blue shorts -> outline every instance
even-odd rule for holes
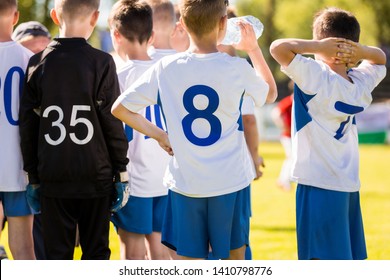
[[[249,229],[250,207],[248,207],[250,195],[248,193],[250,188],[248,187],[236,192],[219,196],[203,198],[196,198],[188,197],[172,191],[168,192],[168,204],[162,232],[162,242],[167,246],[176,251],[178,255],[195,258],[207,258],[210,244],[215,259],[225,259],[229,257],[230,251],[249,244]]]
[[[360,205],[359,192],[343,192],[327,190],[305,185],[298,184],[296,195],[296,219],[297,229],[298,259],[303,260],[317,259],[330,260],[361,260],[367,258],[365,239]]]
[[[120,228],[125,230],[129,232],[141,234],[150,234],[153,232],[161,232],[162,228],[162,224],[165,213],[167,201],[167,196],[163,196],[147,198],[131,196],[125,206],[117,212],[111,216],[111,220],[116,228]]]
[[[4,215],[7,217],[15,217],[32,215],[33,213],[31,208],[29,207],[26,196],[26,191],[22,191],[18,192],[0,192],[0,195],[3,206],[4,211]]]

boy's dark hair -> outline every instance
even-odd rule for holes
[[[211,32],[216,26],[220,20],[226,13],[226,9],[229,4],[229,0],[183,0],[181,6],[181,15],[185,24],[189,31],[199,38],[201,38],[205,35]]]
[[[129,0],[121,0],[115,3],[111,11],[108,19],[110,27],[118,30],[118,32],[128,40],[132,42],[137,41],[141,44],[144,42],[149,40],[152,34],[153,26],[153,16],[152,9],[145,1]]]
[[[353,14],[349,12],[335,7],[331,7],[320,11],[314,16],[313,27],[313,38],[320,40],[325,38],[334,37],[346,38],[355,42],[359,42],[360,32],[360,27],[359,23],[356,18]]]
[[[100,1],[101,0],[55,0],[55,4],[56,8],[60,14],[65,14],[70,17],[73,18],[84,16],[99,9]]]
[[[11,8],[17,7],[17,4],[18,6],[17,0],[1,0],[0,3],[0,14],[6,11]]]

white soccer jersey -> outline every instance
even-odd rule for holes
[[[25,172],[23,170],[23,164],[20,146],[19,123],[19,100],[24,79],[25,72],[29,59],[33,53],[16,42],[11,41],[9,42],[0,43],[0,92],[1,96],[0,101],[0,185],[0,191],[5,192],[25,191],[27,183]]]
[[[363,61],[360,66],[351,70],[348,74],[353,84],[331,70],[325,63],[301,56],[297,54],[288,67],[282,69],[296,84],[294,92],[294,99],[292,117],[292,132],[293,158],[292,179],[298,183],[336,191],[353,192],[360,190],[359,169],[358,136],[356,126],[355,115],[369,106],[372,100],[371,92],[387,74],[385,66],[372,65]]]
[[[166,56],[176,54],[177,52],[176,50],[172,49],[157,49],[152,46],[148,49],[148,54],[153,60],[157,61]]]
[[[163,58],[150,69],[119,98],[122,104],[131,111],[136,112],[148,105],[161,104],[168,130],[169,139],[175,154],[171,161],[163,182],[172,190],[192,197],[210,197],[234,192],[244,188],[250,184],[254,177],[253,165],[244,138],[240,105],[244,94],[251,95],[257,106],[262,106],[265,102],[269,87],[255,72],[245,59],[237,57],[232,57],[224,53],[198,54],[186,52]]]
[[[129,164],[127,165],[131,195],[138,197],[154,197],[167,195],[168,189],[163,184],[163,177],[171,157],[163,150],[155,140],[150,138],[127,126],[125,128],[129,143],[128,154]],[[142,74],[156,62],[154,60],[146,61],[135,60],[127,62],[125,66],[118,72],[118,77],[121,88],[125,89],[132,85],[137,79]],[[138,112],[150,121],[166,131],[165,123],[158,105],[153,105],[142,109]]]

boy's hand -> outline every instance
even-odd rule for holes
[[[125,206],[130,196],[130,190],[128,181],[128,177],[127,170],[126,172],[122,172],[119,174],[115,176],[114,189],[112,205],[110,210],[113,212],[117,212],[118,211]]]
[[[235,49],[247,52],[250,52],[258,48],[259,48],[258,42],[257,41],[255,32],[252,25],[251,24],[241,20],[241,21],[237,22],[241,32],[241,39],[239,43],[237,44],[232,44]]]
[[[256,177],[255,176],[254,180],[258,180],[263,175],[263,171],[260,169],[265,167],[264,160],[262,156],[257,155],[256,158],[253,158],[254,164],[255,165]]]
[[[41,194],[40,185],[38,184],[28,184],[26,190],[26,195],[27,201],[29,205],[33,210],[35,213],[33,214],[39,214],[41,210],[41,205],[40,200]]]
[[[336,64],[348,64],[353,62],[353,53],[352,46],[347,39],[343,38],[335,38],[326,38],[319,41],[319,46],[318,53],[324,58],[331,60]]]
[[[358,63],[360,61],[365,58],[364,51],[364,46],[357,42],[352,41],[350,40],[346,40],[346,42],[350,47],[351,53],[350,60],[347,65],[350,68],[355,67]]]
[[[164,131],[159,139],[156,139],[161,147],[170,155],[173,156],[174,154],[168,137],[167,133]]]

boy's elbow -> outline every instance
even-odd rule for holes
[[[280,39],[272,42],[269,49],[271,55],[274,59],[278,61],[278,59],[280,55],[282,47],[282,41]]]
[[[379,63],[377,64],[382,65],[386,65],[387,63],[387,57],[384,51],[382,50],[380,50],[380,54]]]
[[[295,55],[291,50],[289,47],[288,43],[284,40],[283,39],[279,39],[272,42],[269,50],[271,55],[281,66],[286,67],[290,64]]]
[[[267,96],[266,103],[272,103],[276,101],[278,94],[276,87],[271,87],[269,91]]]
[[[120,119],[121,106],[123,107],[120,103],[116,102],[115,102],[112,107],[111,110],[111,114],[115,117],[119,119]]]

